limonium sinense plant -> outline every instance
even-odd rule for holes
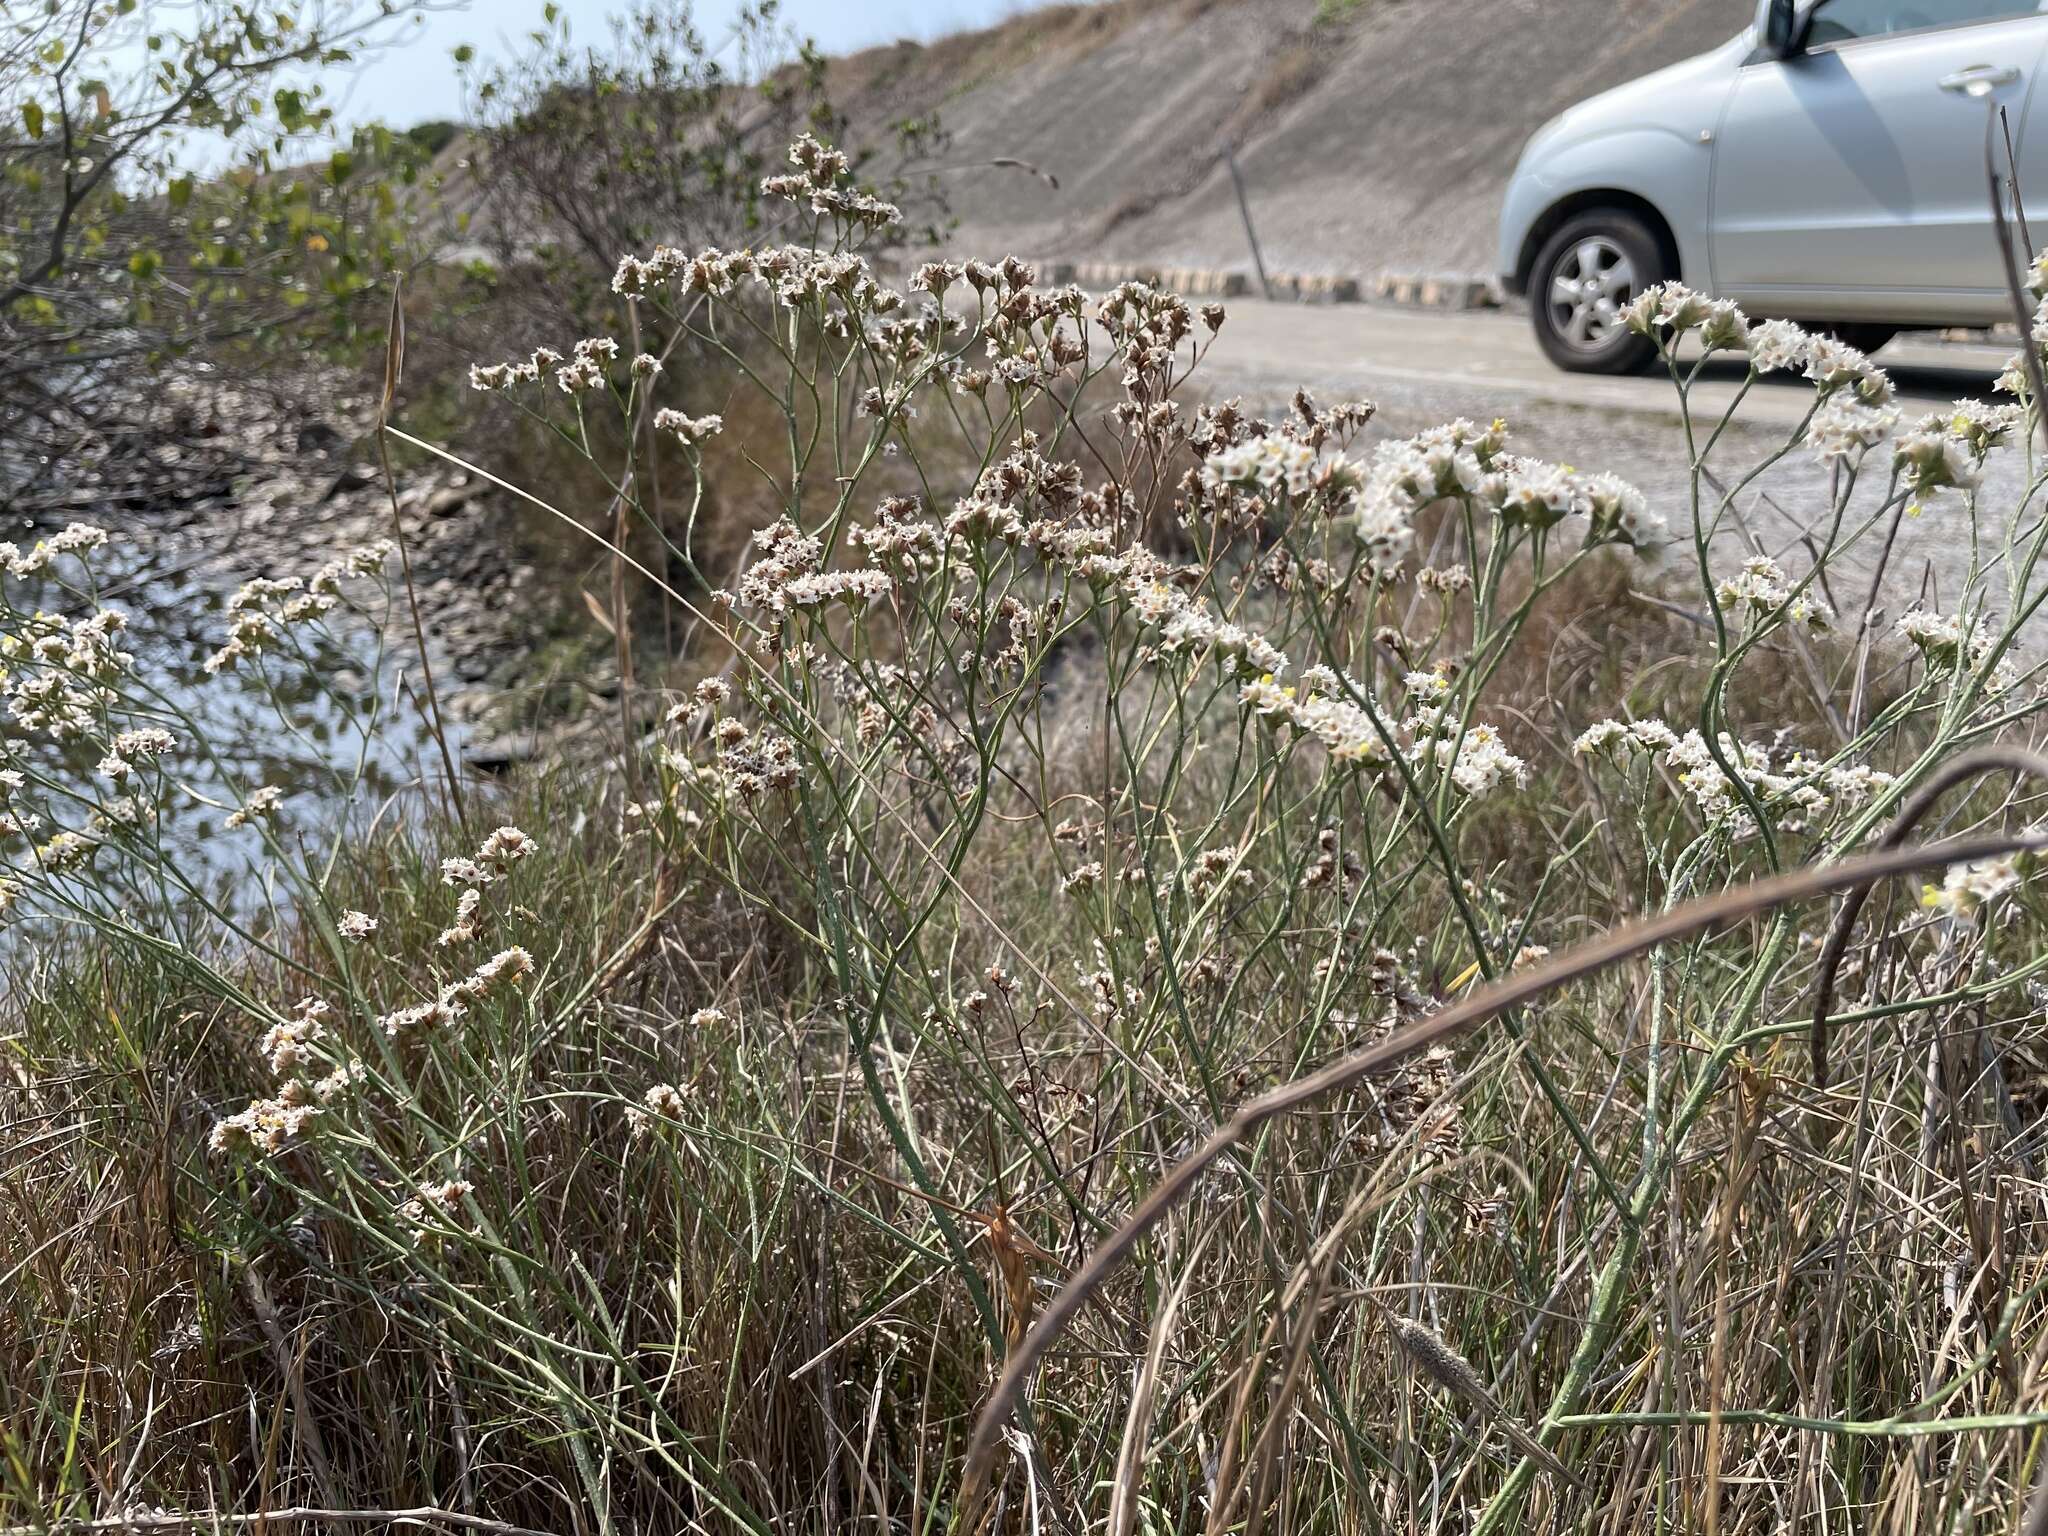
[[[2013,1052],[2040,1022],[2029,859],[1937,870],[1918,902],[1873,901],[1833,960],[1835,1077],[1815,1082],[1807,1047],[1825,911],[1791,907],[1655,949],[1260,1129],[1194,1184],[1046,1355],[987,1484],[962,1476],[966,1434],[1056,1287],[1236,1107],[1621,921],[1865,849],[1969,745],[2023,739],[2042,701],[2021,631],[2045,596],[2035,403],[2018,368],[2011,403],[1963,402],[1908,425],[1886,373],[1838,341],[1664,285],[1630,309],[1676,386],[1687,495],[1659,508],[1614,475],[1531,458],[1503,420],[1376,435],[1370,406],[1295,396],[1271,417],[1194,384],[1225,312],[1134,282],[1097,295],[1040,284],[1027,262],[927,262],[895,288],[860,252],[897,215],[808,137],[763,191],[786,202],[788,244],[626,256],[614,277],[622,330],[476,366],[473,385],[605,462],[614,626],[630,632],[629,589],[686,616],[687,660],[629,686],[617,774],[545,782],[516,817],[391,825],[403,852],[313,858],[278,839],[306,930],[250,960],[186,929],[160,941],[200,993],[232,1003],[207,1048],[239,1061],[243,1091],[211,1093],[184,1164],[210,1252],[244,1276],[298,1449],[227,1457],[245,1484],[363,1509],[383,1497],[605,1529],[1412,1529],[1794,1529],[1872,1506],[1953,1528],[2012,1509],[2039,1429],[2040,1201]],[[89,756],[162,772],[141,682],[65,619],[55,700]],[[1963,551],[1957,586],[1887,618],[1885,568],[1903,526]],[[1812,464],[1799,544],[1771,552],[1744,539],[1743,504],[1782,464]],[[149,925],[38,856],[10,876],[102,932],[159,944]],[[1678,612],[1681,640],[1570,637],[1615,581]],[[1804,411],[1755,461],[1729,466],[1742,401],[1790,376]],[[240,602],[219,665],[261,665],[297,588]],[[705,569],[703,519],[744,492],[765,507],[735,568]],[[2026,799],[2000,779],[1948,801],[1947,824],[2025,822]],[[251,790],[231,813],[268,838],[289,809]],[[1557,656],[1581,656],[1598,686],[1537,681]],[[151,1497],[221,1501],[188,1467]],[[1734,377],[1726,411],[1696,413],[1699,382]]]

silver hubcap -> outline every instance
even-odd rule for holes
[[[1622,324],[1621,311],[1637,294],[1637,272],[1627,255],[1607,237],[1595,235],[1580,239],[1554,268],[1548,299],[1549,313],[1556,333],[1575,349],[1590,351],[1601,349]]]

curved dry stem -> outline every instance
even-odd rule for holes
[[[1118,1229],[1100,1244],[1048,1305],[1007,1364],[977,1422],[968,1447],[961,1509],[972,1512],[988,1475],[994,1448],[1040,1361],[1086,1303],[1156,1225],[1191,1192],[1201,1175],[1270,1121],[1394,1066],[1406,1058],[1512,1008],[1657,946],[1786,904],[1930,867],[2024,851],[2048,852],[2048,830],[1961,839],[1930,845],[1883,850],[1833,865],[1797,870],[1630,924],[1540,966],[1510,975],[1464,1001],[1395,1031],[1374,1045],[1252,1099],[1164,1177]],[[1986,753],[1956,760],[1984,767]]]
[[[1916,792],[1876,845],[1880,850],[1898,847],[1949,790],[1962,782],[2001,770],[2048,780],[2048,756],[2018,746],[1991,745],[1961,754],[1946,764]],[[1871,886],[1867,883],[1850,888],[1821,955],[1815,989],[1814,1015],[1810,1035],[1810,1056],[1815,1088],[1825,1089],[1829,1076],[1829,1016],[1836,976]]]

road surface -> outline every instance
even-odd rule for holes
[[[1285,390],[1302,381],[1332,395],[1343,390],[1378,391],[1392,402],[1415,396],[1468,401],[1458,413],[1490,418],[1530,404],[1671,418],[1675,413],[1675,392],[1665,375],[1613,378],[1564,373],[1543,357],[1526,318],[1497,311],[1439,312],[1365,305],[1315,306],[1235,300],[1204,370],[1249,393],[1256,387]],[[1908,337],[1884,349],[1878,360],[1895,376],[1908,416],[1943,405],[1959,395],[1985,393],[2012,349],[1935,343]],[[1811,403],[1809,385],[1774,379],[1751,393],[1742,420],[1790,428]],[[1735,365],[1715,365],[1697,392],[1697,410],[1719,412],[1733,399],[1742,374]]]

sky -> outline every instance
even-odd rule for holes
[[[477,69],[517,57],[531,49],[530,34],[542,25],[545,0],[431,0],[431,11],[406,13],[413,0],[399,0],[396,15],[380,35],[389,41],[363,61],[314,75],[336,114],[332,137],[345,141],[355,127],[378,120],[398,129],[434,119],[459,120],[464,114],[463,87],[451,54],[460,45],[475,48]],[[826,53],[842,53],[906,38],[925,41],[956,31],[989,26],[1049,0],[781,0],[780,21],[789,31],[815,40]],[[194,0],[144,0],[111,37],[100,67],[116,80],[151,67],[143,39],[153,28],[174,31],[193,13]],[[628,0],[555,0],[570,27],[570,41],[603,45],[611,40],[609,20]],[[170,154],[180,167],[205,174],[221,169],[230,156],[229,147],[215,135],[187,135],[175,141]],[[714,43],[727,37],[744,0],[666,0],[689,9],[701,33]],[[0,0],[1,16],[13,0]]]
[[[416,25],[408,20],[396,35],[404,41],[380,53],[368,66],[324,82],[344,127],[378,119],[398,128],[433,118],[459,118],[462,104],[450,57],[452,49],[465,43],[475,47],[482,62],[519,53],[529,32],[540,24],[543,0],[469,0],[458,10],[433,12]],[[908,38],[924,41],[955,31],[990,25],[1044,0],[782,0],[782,21],[795,32],[813,38],[830,54]],[[621,8],[621,0],[556,0],[576,37],[598,44],[608,39],[607,17]],[[696,0],[693,10],[699,29],[710,39],[722,37],[741,0]]]

